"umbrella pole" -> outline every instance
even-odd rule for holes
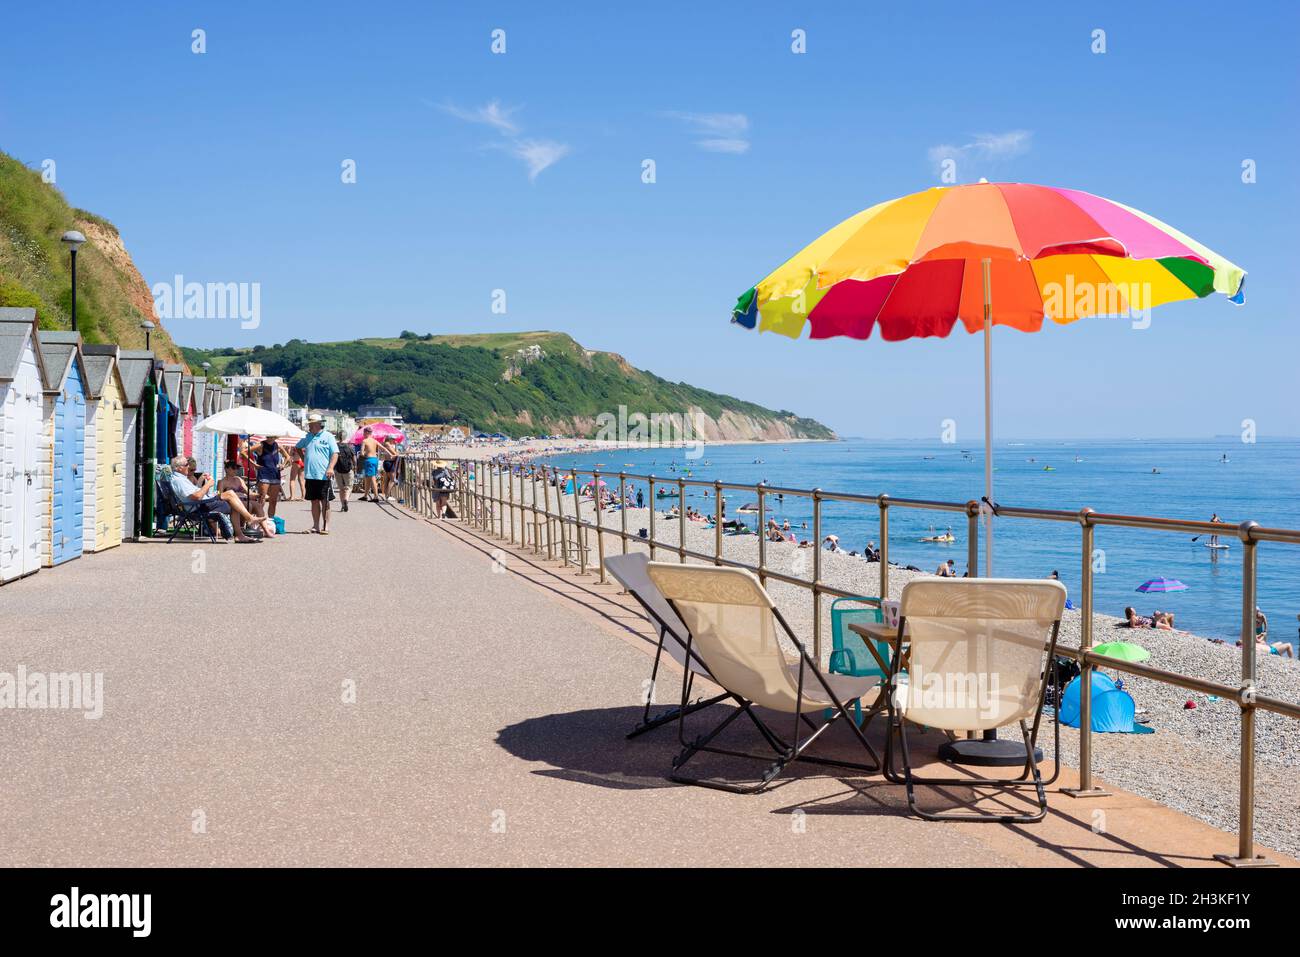
[[[986,505],[984,510],[985,526],[985,578],[993,578],[993,517],[992,510],[993,496],[991,420],[991,335],[992,331],[991,308],[990,259],[985,258],[982,262],[984,332],[984,375],[985,495]],[[976,574],[973,568],[971,574]]]
[[[984,358],[985,502],[983,508],[985,531],[984,577],[993,578],[993,501],[991,415],[991,339],[992,327],[990,259],[984,258],[982,264],[984,335]],[[996,729],[989,729],[978,739],[960,739],[943,744],[939,750],[940,759],[956,764],[991,767],[1013,767],[1025,764],[1027,755],[1025,745],[1009,740],[998,740]],[[1034,763],[1043,761],[1041,749],[1034,747]],[[972,567],[970,574],[975,577],[978,570]]]

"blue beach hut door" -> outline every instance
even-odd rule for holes
[[[69,370],[62,393],[57,399],[55,408],[51,540],[51,563],[56,565],[82,555],[83,541],[85,426],[85,399],[77,362],[73,362]]]

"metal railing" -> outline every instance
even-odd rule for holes
[[[998,519],[1026,519],[1079,525],[1081,548],[1081,631],[1079,648],[1057,645],[1057,654],[1077,661],[1082,672],[1080,686],[1079,787],[1070,791],[1078,798],[1103,794],[1092,779],[1091,678],[1093,668],[1102,667],[1235,702],[1241,711],[1238,856],[1217,855],[1226,862],[1239,865],[1259,862],[1254,851],[1255,716],[1261,710],[1300,720],[1300,704],[1260,695],[1256,688],[1255,616],[1258,542],[1300,544],[1300,530],[1263,527],[1250,520],[1237,525],[1096,512],[1088,507],[1075,511],[997,505],[992,512]],[[631,541],[648,547],[652,561],[661,550],[684,563],[689,559],[748,569],[765,584],[769,579],[808,589],[811,595],[814,659],[822,662],[821,604],[824,596],[852,598],[856,595],[822,581],[822,509],[829,502],[874,507],[878,512],[880,597],[889,598],[889,515],[895,508],[940,512],[966,516],[968,569],[973,576],[978,568],[981,502],[956,503],[732,482],[560,468],[543,464],[508,464],[459,460],[456,498],[458,518],[480,530],[587,573],[591,557],[588,532],[595,532],[596,555],[593,570],[605,582],[605,538],[614,537],[625,555]],[[1093,534],[1100,526],[1197,535],[1235,535],[1243,545],[1241,607],[1241,681],[1238,687],[1096,654],[1093,646]],[[813,557],[810,580],[768,566],[765,530],[769,501],[774,495],[782,504],[786,496],[811,500]],[[619,502],[627,502],[628,482],[646,483],[649,514],[645,538],[628,532],[626,508],[620,509],[618,525],[605,524],[602,507],[592,504],[592,518],[583,519],[581,488],[595,489],[617,477]],[[758,563],[754,566],[724,556],[724,494],[728,490],[756,495]],[[703,487],[713,494],[714,530],[712,554],[687,547],[686,489]],[[429,481],[430,458],[407,458],[408,501],[415,510],[432,517],[433,498]],[[679,507],[677,543],[659,541],[655,535],[658,493],[668,486]]]

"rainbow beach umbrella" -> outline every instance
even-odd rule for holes
[[[1129,206],[1076,190],[1025,184],[983,182],[928,190],[878,204],[847,219],[809,244],[739,297],[731,320],[742,326],[798,338],[808,325],[811,338],[847,337],[867,340],[876,329],[885,341],[948,336],[959,322],[967,332],[985,332],[985,575],[992,575],[991,335],[994,324],[1029,332],[1039,331],[1046,317],[1061,325],[1092,316],[1142,315],[1156,305],[1220,293],[1239,303],[1243,301],[1244,270],[1179,231]]]

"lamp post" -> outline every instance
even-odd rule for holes
[[[211,362],[205,361],[201,364],[204,371],[204,377],[206,381],[209,376],[209,371],[211,367]]]
[[[86,240],[84,235],[80,231],[71,230],[64,233],[61,238],[61,242],[69,249],[71,260],[71,326],[73,332],[77,331],[76,288],[76,257],[78,249]]]
[[[150,351],[150,337],[151,331],[155,328],[155,324],[151,321],[145,320],[140,323],[140,328],[144,331],[145,341],[145,350]]]

